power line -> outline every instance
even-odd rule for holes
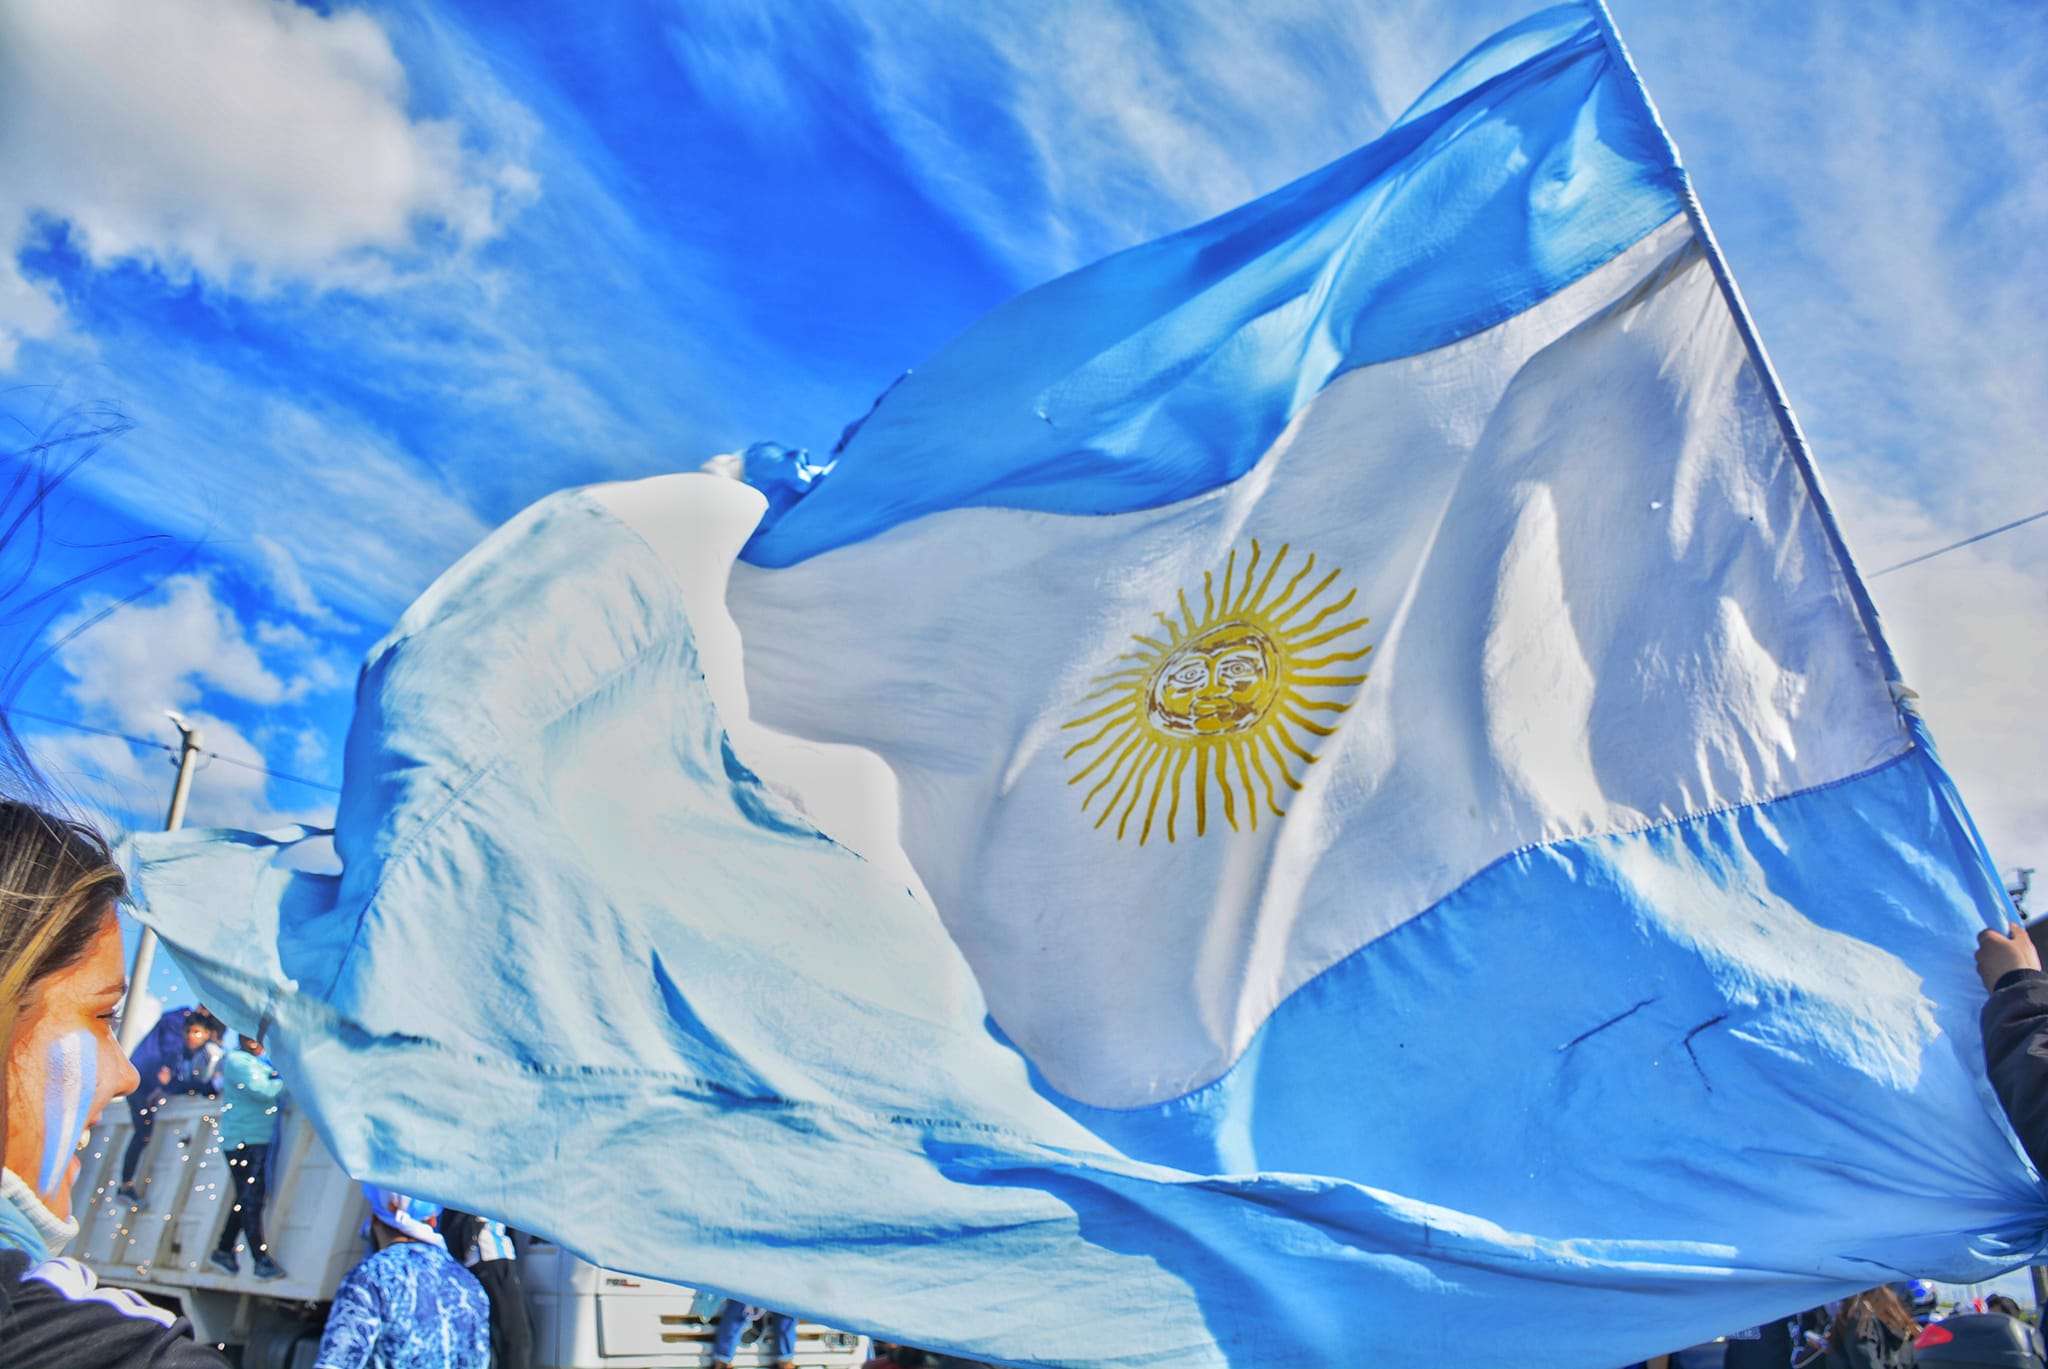
[[[1965,538],[1940,548],[1913,557],[1872,573],[1868,578],[1873,579],[1923,562],[2014,529],[2043,518],[2048,518],[2048,508],[2035,513]]]
[[[178,754],[181,748],[156,740],[16,707],[0,709],[0,713],[29,719],[86,733],[116,738],[137,746]],[[200,750],[197,754],[234,766],[332,793],[341,793],[338,786],[276,770],[214,751]]]

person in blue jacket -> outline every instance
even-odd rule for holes
[[[432,1224],[439,1214],[438,1206],[366,1184],[363,1190],[370,1203],[373,1251],[351,1270],[336,1290],[313,1369],[491,1369],[489,1307],[483,1288],[469,1272],[449,1256]]]
[[[259,1279],[276,1279],[285,1272],[271,1256],[264,1236],[263,1211],[267,1198],[268,1161],[278,1128],[278,1102],[284,1091],[284,1082],[266,1058],[259,1040],[243,1035],[236,1050],[228,1054],[220,1064],[222,1107],[218,1120],[221,1151],[233,1180],[235,1198],[209,1262],[231,1275],[239,1273],[236,1239],[244,1236],[252,1254],[252,1269]]]
[[[135,1175],[152,1134],[158,1112],[169,1098],[180,1094],[211,1095],[214,1091],[212,1079],[221,1054],[218,1044],[223,1025],[202,1006],[168,1008],[129,1057],[143,1085],[126,1099],[133,1121],[133,1131],[123,1157],[118,1196],[138,1205],[144,1200],[134,1184]]]

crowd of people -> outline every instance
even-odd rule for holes
[[[260,1279],[284,1276],[265,1241],[264,1208],[284,1086],[258,1040],[244,1035],[224,1050],[222,1024],[198,1006],[167,1012],[130,1058],[114,1034],[126,983],[117,906],[126,893],[124,877],[99,832],[24,802],[0,799],[0,1144],[0,1328],[8,1369],[222,1369],[224,1358],[193,1340],[187,1320],[132,1293],[99,1286],[92,1270],[61,1253],[79,1229],[70,1209],[79,1147],[107,1104],[125,1096],[135,1113],[135,1137],[123,1158],[118,1200],[140,1205],[148,1199],[135,1183],[159,1110],[178,1093],[213,1094],[236,1197],[210,1258],[223,1272],[238,1273],[245,1246]],[[494,1222],[369,1188],[366,1253],[337,1289],[316,1362],[317,1369],[491,1369],[522,1369],[532,1341],[508,1232]],[[2016,926],[1980,934],[1976,961],[1988,994],[1982,1018],[1989,1076],[2029,1156],[2048,1173],[2048,977],[2027,933]],[[1835,1309],[1759,1326],[1728,1340],[1725,1369],[1824,1365],[1826,1369],[1888,1369],[1911,1362],[1919,1325],[1893,1289],[1858,1293]],[[733,1301],[720,1311],[714,1357],[723,1369],[754,1320],[781,1364],[794,1352],[794,1320]],[[907,1347],[877,1345],[874,1369],[909,1369],[948,1362]],[[1683,1352],[1646,1361],[1643,1369],[1682,1369]]]
[[[1691,1369],[1687,1361],[1708,1358],[1723,1369],[1896,1369],[1916,1364],[1916,1345],[1926,1327],[1941,1320],[1931,1284],[1916,1280],[1864,1290],[1844,1300],[1746,1329],[1723,1338],[1723,1343],[1651,1358],[1629,1369]],[[1995,1294],[1959,1310],[1988,1312],[2030,1325],[2035,1321],[2012,1297]]]

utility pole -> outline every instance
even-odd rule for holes
[[[143,926],[129,973],[129,982],[122,1009],[119,1039],[123,1053],[131,1054],[143,1036],[154,1024],[142,1022],[140,1006],[145,995],[157,948],[157,937],[152,928]],[[166,710],[166,714],[181,736],[174,788],[164,825],[164,831],[175,831],[182,825],[197,757],[202,743],[202,734],[175,711]]]

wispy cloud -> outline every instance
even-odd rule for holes
[[[2048,504],[2048,348],[2041,345],[2048,276],[2048,185],[2039,154],[2048,143],[2048,49],[2040,41],[2040,11],[2027,5],[1938,8],[1888,2],[1845,10],[1748,2],[1712,16],[1617,0],[1620,20],[1693,174],[1833,491],[1850,543],[1868,572]],[[2048,853],[2048,806],[2038,785],[2048,753],[2039,707],[2039,642],[2048,639],[2048,538],[2030,528],[1872,583],[1909,682],[1918,690],[1941,750],[2000,860],[2026,864]]]
[[[496,234],[505,214],[535,191],[533,175],[515,161],[480,153],[453,122],[411,117],[405,73],[379,23],[358,10],[330,13],[266,0],[112,0],[95,4],[25,0],[0,12],[0,247],[19,248],[37,217],[59,221],[91,263],[141,262],[177,280],[196,273],[214,287],[265,293],[287,282],[323,288],[379,289],[449,252],[461,253]],[[10,357],[22,336],[50,336],[62,317],[52,289],[23,276],[10,249],[0,267],[0,344]]]
[[[787,43],[784,57],[853,66],[874,108],[873,124],[919,176],[929,196],[973,226],[1029,283],[1233,207],[1350,150],[1376,134],[1452,60],[1526,7],[1501,2],[1442,7],[1413,1],[1367,7],[1336,7],[1293,0],[1248,7],[1205,0],[1164,10],[1059,0],[1050,4],[923,5],[882,10],[848,6],[858,41]]]

